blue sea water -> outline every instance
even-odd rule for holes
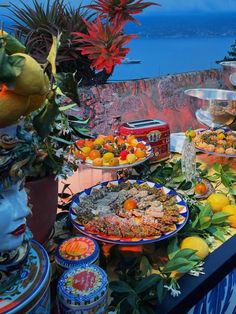
[[[145,78],[177,73],[221,67],[215,62],[223,59],[231,49],[231,45],[235,42],[236,36],[236,13],[231,13],[223,14],[219,12],[218,13],[194,15],[160,15],[158,14],[149,16],[140,14],[137,18],[142,24],[137,26],[135,23],[129,22],[125,28],[125,32],[131,34],[139,34],[138,38],[132,40],[128,45],[130,51],[127,57],[131,59],[138,59],[142,62],[139,64],[127,64],[117,65],[109,81],[115,81]],[[6,27],[10,26],[12,22],[5,18],[4,22]],[[5,12],[0,12],[0,20],[6,13],[6,9]]]
[[[231,49],[231,45],[235,42],[236,36],[236,18],[235,13],[223,14],[219,12],[218,13],[189,15],[169,15],[139,16],[140,26],[133,23],[128,23],[126,27],[127,33],[135,34],[139,34],[139,38],[132,40],[128,45],[130,51],[127,57],[131,59],[137,59],[141,60],[141,64],[123,64],[116,67],[111,79],[114,80],[123,80],[153,77],[164,75],[219,67],[216,61],[221,60],[226,56]]]
[[[115,67],[111,80],[124,80],[145,78],[177,73],[214,68],[218,68],[220,66],[215,62],[222,59],[226,56],[228,51],[232,48],[229,47],[234,43],[236,36],[229,36],[225,37],[219,36],[217,37],[209,37],[165,38],[138,38],[131,41],[129,45],[130,51],[127,56],[131,59],[137,59],[141,60],[141,64],[122,64]]]

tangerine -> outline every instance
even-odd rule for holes
[[[134,153],[137,158],[142,158],[146,157],[146,153],[143,149],[139,148],[137,148],[135,152],[136,153]]]
[[[207,191],[207,187],[205,183],[201,182],[199,183],[197,183],[194,188],[195,192],[198,194],[202,195],[206,193]]]
[[[119,158],[115,157],[111,159],[110,158],[109,165],[109,166],[113,166],[112,167],[120,165],[119,164]]]
[[[103,166],[103,158],[97,158],[95,159],[94,159],[92,163],[94,167],[95,166]]]
[[[106,143],[106,145],[105,143],[103,147],[107,150],[112,152],[114,150],[114,146],[108,143]]]
[[[131,141],[135,139],[135,136],[133,135],[128,135],[126,139],[127,143],[131,144]]]
[[[85,146],[90,147],[92,149],[94,145],[94,144],[93,140],[89,139],[85,139]]]
[[[126,210],[131,210],[137,208],[137,201],[135,199],[131,198],[127,199],[123,204],[123,208]]]
[[[106,140],[113,143],[115,140],[114,136],[110,134],[106,136]]]
[[[124,141],[123,137],[118,136],[118,138],[117,136],[115,140],[118,145],[119,145],[125,142],[125,139]]]
[[[146,147],[144,143],[140,142],[136,145],[136,148],[140,148],[141,149],[146,150]]]
[[[86,159],[85,155],[80,152],[82,151],[78,150],[75,150],[74,153],[75,156],[80,159],[84,162]]]
[[[100,152],[97,150],[91,150],[89,153],[88,157],[92,160],[97,159],[95,158],[100,158],[101,156]]]

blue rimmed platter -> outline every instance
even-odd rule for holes
[[[91,232],[85,229],[83,225],[79,223],[78,218],[79,212],[76,212],[78,205],[83,198],[90,195],[94,189],[97,190],[101,189],[104,186],[114,185],[118,185],[124,182],[124,180],[114,180],[112,181],[103,182],[100,184],[96,185],[81,192],[75,195],[73,198],[70,209],[69,214],[70,219],[73,225],[79,232],[99,241],[113,244],[128,245],[140,245],[164,240],[176,234],[179,230],[183,228],[187,221],[188,220],[189,212],[187,205],[183,198],[175,191],[161,185],[161,184],[148,181],[140,180],[126,180],[125,182],[134,183],[140,185],[145,183],[151,188],[162,189],[163,193],[169,195],[176,195],[176,204],[178,208],[179,212],[178,222],[174,226],[173,230],[169,232],[164,233],[160,236],[152,236],[144,238],[132,237],[134,238],[126,238],[114,236],[108,236],[104,234],[100,234]]]

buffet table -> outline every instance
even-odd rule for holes
[[[174,298],[168,293],[161,304],[154,305],[155,312],[160,314],[169,313],[200,313],[199,310],[202,306],[206,306],[206,299],[205,304],[202,298],[208,294],[212,304],[215,303],[218,296],[218,290],[221,289],[221,301],[223,302],[225,297],[229,299],[224,302],[231,300],[231,309],[234,292],[235,294],[236,278],[235,268],[236,262],[236,253],[235,249],[236,243],[236,228],[230,228],[231,234],[226,236],[226,241],[223,243],[217,240],[217,246],[207,257],[204,261],[204,273],[197,277],[194,277],[186,274],[178,280],[180,287],[181,294]],[[117,275],[114,271],[114,267],[120,267],[120,263],[128,267],[132,261],[132,256],[135,258],[144,255],[152,259],[151,265],[156,269],[155,258],[160,258],[166,245],[165,240],[163,241],[144,245],[143,247],[139,245],[130,247],[101,243],[100,244],[101,249],[100,264],[108,273],[110,280],[117,280]],[[69,183],[71,183],[70,188],[73,193],[78,192],[78,180],[82,176],[84,185],[81,189],[86,188],[104,180],[115,179],[115,173],[112,171],[104,171],[93,169],[80,169],[79,174],[70,179]],[[197,161],[207,165],[208,174],[213,174],[212,164],[216,163],[225,164],[233,166],[236,160],[235,158],[225,158],[207,155],[202,153],[197,155]],[[92,170],[90,179],[94,180],[90,182],[84,180],[84,174],[88,173]],[[176,154],[172,154],[171,160],[179,159],[180,155]],[[220,187],[222,191],[225,191],[225,187],[221,185]],[[75,229],[72,232],[73,235],[78,232]],[[223,303],[217,303],[220,309]],[[160,250],[160,254],[156,253]],[[225,278],[228,274],[230,276]]]

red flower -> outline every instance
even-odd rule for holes
[[[102,70],[105,69],[107,73],[112,73],[113,67],[117,64],[121,64],[121,62],[129,51],[129,48],[122,47],[129,42],[133,38],[138,36],[136,35],[126,35],[122,34],[122,30],[126,22],[125,21],[121,22],[116,19],[115,18],[112,22],[108,22],[104,25],[99,17],[96,20],[90,23],[85,20],[83,21],[87,26],[88,34],[77,32],[72,33],[77,36],[74,40],[76,42],[81,43],[81,47],[76,49],[81,50],[81,55],[88,55],[88,59],[93,60],[91,66],[98,70]]]
[[[125,21],[130,20],[138,24],[140,23],[130,15],[132,14],[136,14],[140,13],[146,8],[152,5],[156,5],[160,6],[161,5],[153,2],[145,2],[142,0],[136,0],[138,1],[132,0],[96,0],[95,3],[87,6],[89,8],[91,8],[99,12],[100,12],[100,16],[103,18],[109,17],[111,21],[115,18],[117,18],[121,21]]]

